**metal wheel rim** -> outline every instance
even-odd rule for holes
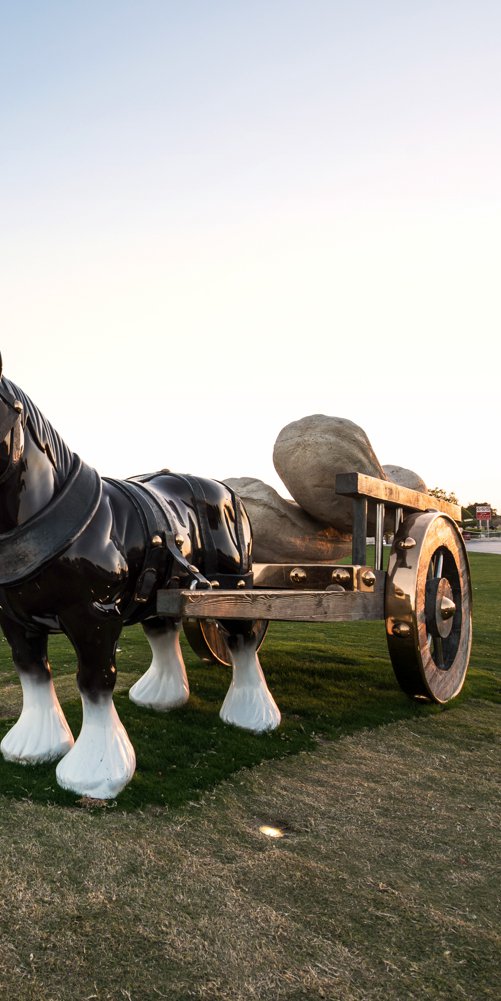
[[[386,578],[385,611],[388,646],[394,670],[401,687],[412,697],[429,699],[443,704],[455,697],[462,688],[468,665],[471,646],[471,588],[467,556],[463,541],[454,521],[439,511],[409,515],[400,527],[393,544]],[[438,610],[434,615],[430,599],[438,593]],[[452,620],[449,627],[446,619],[441,619],[446,613]],[[450,612],[450,601],[454,607],[454,612]]]
[[[211,619],[188,619],[183,622],[184,633],[194,652],[206,663],[216,664],[228,667],[232,666],[231,657],[226,640],[228,633],[223,621]],[[257,643],[256,650],[259,650],[264,640],[269,624],[268,620],[255,620],[248,623],[255,635]],[[232,620],[228,620],[228,626]]]

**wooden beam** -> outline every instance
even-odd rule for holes
[[[386,481],[360,473],[343,473],[336,475],[336,493],[344,496],[363,497],[382,502],[388,507],[400,507],[417,511],[435,510],[447,514],[457,522],[461,521],[461,506],[435,498],[431,495],[406,488],[390,481]]]
[[[352,545],[352,560],[354,564],[365,564],[367,557],[366,543],[367,537],[367,501],[365,497],[356,497],[353,502],[353,522]]]
[[[179,618],[197,618],[298,621],[311,622],[370,620],[384,619],[384,597],[382,589],[378,588],[377,593],[359,592],[263,590],[258,589],[243,591],[184,591],[173,589],[160,589],[157,595],[157,610],[159,614]]]

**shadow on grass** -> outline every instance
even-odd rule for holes
[[[282,712],[282,725],[272,734],[255,735],[223,725],[218,714],[231,678],[230,669],[201,664],[183,639],[183,648],[191,689],[190,703],[181,709],[162,715],[133,705],[124,691],[114,696],[117,709],[135,748],[138,768],[133,780],[117,799],[117,807],[126,811],[153,806],[180,807],[244,768],[250,768],[267,759],[280,758],[314,748],[318,740],[336,740],[343,735],[405,719],[448,711],[448,707],[412,702],[399,690],[388,655],[383,622],[313,624],[272,622],[259,656],[270,688]],[[492,613],[493,601],[498,600],[499,557],[479,556],[472,564],[476,612],[480,627],[465,688],[459,699],[499,699],[499,674],[500,624]],[[79,800],[57,787],[54,764],[32,767],[7,764],[0,758],[0,792],[13,798],[73,806]],[[140,627],[132,627],[121,635],[117,669],[135,681],[149,665],[150,651]],[[57,688],[58,679],[74,672],[74,656],[64,636],[51,639],[50,653]],[[75,736],[81,728],[81,711],[75,682],[75,696],[63,701],[65,713]],[[0,650],[5,679],[12,680],[9,650],[4,642]],[[15,720],[1,719],[0,734],[1,739]]]
[[[336,652],[334,635],[318,636],[314,627],[309,627],[305,637],[303,625],[274,624],[260,657],[270,689],[282,711],[282,724],[276,732],[257,735],[223,725],[218,714],[232,675],[227,668],[202,665],[183,643],[191,690],[188,706],[162,715],[133,705],[125,692],[115,695],[115,704],[137,753],[137,770],[133,780],[117,799],[118,808],[129,811],[150,805],[179,807],[242,769],[252,767],[262,761],[313,749],[318,739],[336,740],[342,734],[380,725],[421,712],[438,711],[433,707],[418,708],[399,691],[385,652],[384,640],[379,656],[359,651],[358,657]],[[24,766],[0,761],[0,789],[4,795],[43,803],[74,804],[79,800],[57,787],[54,765]],[[139,676],[148,664],[149,654],[141,629],[130,629],[121,640],[123,662]],[[74,735],[78,734],[82,720],[79,699],[64,702],[64,710]],[[0,737],[5,734],[15,720],[1,720]],[[58,674],[57,654],[52,654],[56,687]]]

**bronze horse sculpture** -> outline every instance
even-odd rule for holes
[[[136,704],[164,711],[183,704],[190,694],[179,642],[180,622],[157,615],[155,598],[158,587],[252,587],[252,538],[249,520],[240,499],[221,482],[163,471],[123,481],[103,478],[74,454],[25,393],[3,376],[0,356],[0,625],[10,646],[23,691],[23,709],[18,720],[4,738],[0,748],[5,759],[30,764],[60,759],[56,771],[58,784],[78,794],[98,798],[113,798],[131,779],[135,770],[135,752],[113,704],[117,644],[123,626],[141,622],[154,655],[150,667],[128,693]],[[225,722],[258,732],[276,727],[281,718],[259,666],[253,632],[241,622],[228,626],[234,676],[220,714]],[[78,655],[77,681],[83,708],[82,730],[75,742],[55,692],[48,660],[48,637],[55,632],[64,632]]]

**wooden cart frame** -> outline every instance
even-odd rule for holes
[[[254,587],[250,590],[160,590],[157,599],[157,612],[163,616],[182,619],[186,635],[194,648],[206,659],[229,664],[235,662],[227,640],[236,623],[252,625],[257,649],[261,645],[269,620],[317,622],[384,620],[390,657],[399,684],[410,697],[445,703],[460,692],[468,666],[471,644],[471,587],[467,556],[460,529],[461,507],[422,493],[359,473],[337,474],[336,493],[353,499],[352,561],[350,565],[314,563],[254,565]],[[375,536],[373,566],[367,564],[368,516]],[[383,570],[383,546],[385,531],[393,536],[387,571]]]

